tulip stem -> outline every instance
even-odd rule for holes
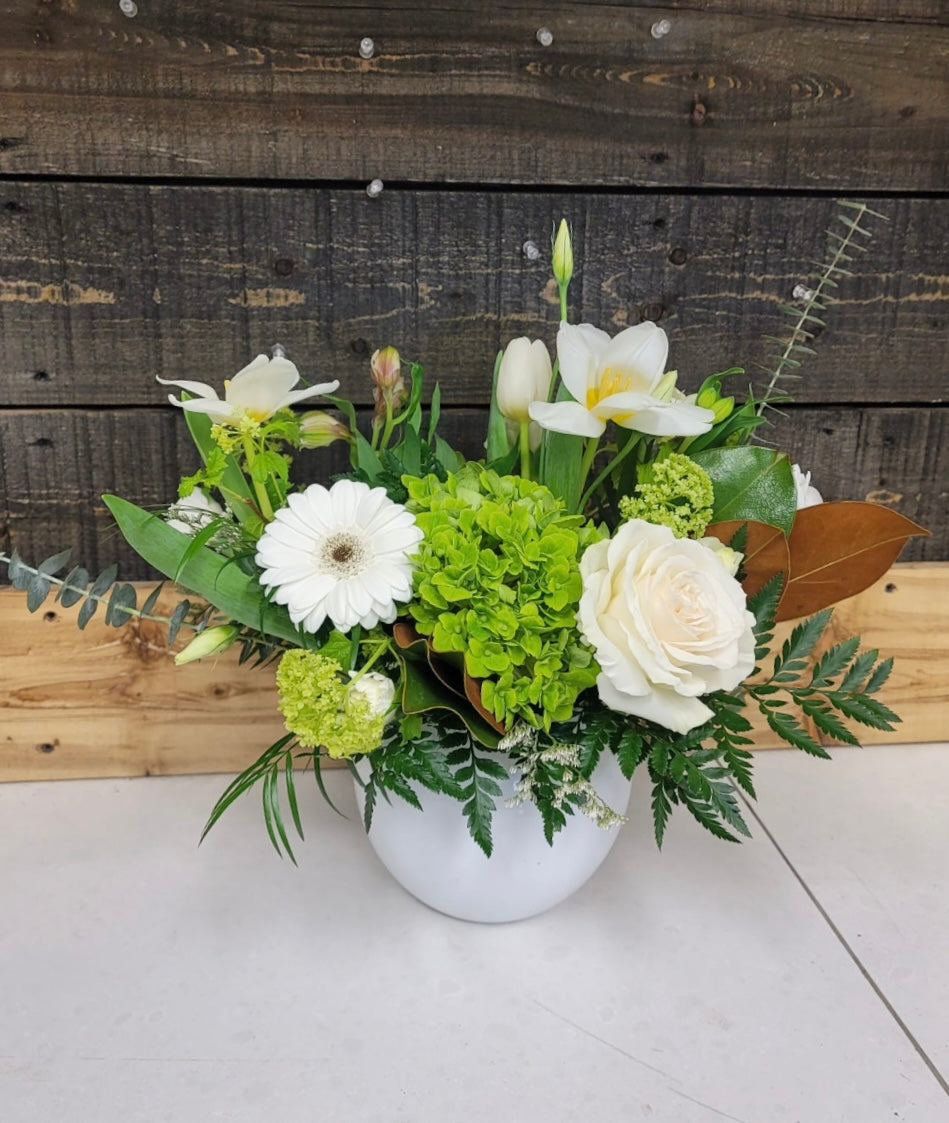
[[[520,475],[527,480],[531,480],[530,464],[529,421],[525,420],[519,423]]]
[[[583,511],[588,501],[605,480],[640,443],[640,438],[631,437],[626,443],[601,471],[584,493],[578,510]],[[585,481],[586,475],[581,478]]]
[[[582,489],[588,476],[599,447],[599,437],[590,437],[585,447],[580,467],[578,488]],[[582,513],[587,499],[592,489],[588,489],[581,499],[577,508],[578,513]]]
[[[256,456],[253,440],[249,434],[245,434],[243,438],[243,446],[247,471],[254,489],[262,517],[267,522],[272,521],[274,517],[273,509],[263,481],[257,481],[253,475],[253,466]]]

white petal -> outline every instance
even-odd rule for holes
[[[531,419],[536,422],[543,428],[553,431],[585,437],[598,437],[605,431],[605,423],[579,403],[566,401],[554,403],[533,403],[529,411]]]
[[[649,320],[625,329],[612,339],[600,358],[601,368],[610,367],[633,370],[640,375],[651,390],[664,372],[668,354],[668,340],[665,331]]]
[[[212,421],[223,424],[237,419],[237,414],[229,403],[215,399],[211,400],[205,399],[192,399],[185,401],[179,401],[169,394],[169,401],[180,406],[187,411],[204,414],[210,417]]]
[[[201,382],[185,380],[166,380],[156,375],[156,381],[164,385],[170,385],[178,387],[187,392],[203,398],[218,399],[218,395],[215,389],[209,385]]]
[[[560,367],[560,374],[567,389],[578,402],[585,403],[589,387],[595,384],[596,371],[599,367],[599,357],[610,341],[609,335],[589,324],[573,325],[561,322],[557,338],[557,351]]]
[[[664,436],[682,436],[703,434],[709,431],[714,420],[713,412],[684,402],[657,402],[645,409],[639,410],[634,417],[622,420],[617,419],[617,424],[651,435]]]
[[[235,407],[261,419],[268,417],[279,408],[282,401],[299,379],[296,367],[286,359],[269,360],[264,356],[260,356],[233,377],[226,389],[227,400]]]
[[[311,387],[293,391],[286,394],[282,399],[280,408],[284,408],[317,395],[332,393],[339,387],[339,380],[320,384]]]

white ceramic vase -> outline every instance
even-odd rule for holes
[[[435,910],[463,920],[492,923],[523,919],[541,913],[566,899],[589,879],[605,859],[616,840],[620,828],[601,829],[579,812],[567,817],[567,824],[555,837],[552,847],[545,841],[540,814],[530,802],[509,808],[505,803],[515,792],[516,777],[499,782],[503,792],[492,820],[493,854],[488,859],[470,837],[460,802],[413,785],[424,810],[420,812],[395,796],[377,799],[368,838],[382,864],[407,891]],[[616,813],[625,814],[631,789],[611,752],[603,754],[591,779],[598,794]],[[362,814],[364,800],[361,786],[356,782],[357,803]],[[362,760],[357,767],[364,778],[369,774],[368,763]]]

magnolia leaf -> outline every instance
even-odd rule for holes
[[[712,481],[714,492],[713,520],[717,522],[735,520],[754,520],[775,526],[789,534],[794,523],[796,507],[796,491],[790,463],[784,454],[755,445],[735,448],[714,448],[691,454],[693,460],[708,473]]]
[[[863,591],[884,575],[896,559],[906,541],[915,535],[928,535],[928,531],[892,509],[877,504],[855,501],[840,501],[820,504],[800,510],[788,541],[790,556],[789,578],[778,611],[777,620],[787,620],[810,614]]]
[[[473,737],[488,748],[496,748],[500,738],[499,734],[481,715],[474,703],[466,698],[459,688],[462,684],[459,677],[458,686],[448,684],[445,680],[448,676],[444,660],[437,658],[433,659],[426,639],[420,636],[409,622],[400,621],[393,627],[393,638],[400,649],[403,674],[402,709],[406,714],[418,714],[434,709],[445,709],[455,713],[468,729]],[[440,665],[437,672],[434,664]]]
[[[747,596],[753,596],[777,573],[787,579],[790,567],[788,540],[783,531],[778,527],[752,520],[729,520],[712,524],[706,529],[706,534],[717,538],[727,545],[738,531],[745,527],[745,537],[742,586]]]
[[[232,561],[203,546],[190,553],[192,539],[175,530],[160,518],[114,495],[104,495],[103,499],[127,541],[145,561],[167,577],[176,579],[185,588],[199,595],[228,617],[248,627],[302,646],[305,642],[300,632],[292,623],[286,608],[267,602],[263,590],[255,576],[246,574]]]

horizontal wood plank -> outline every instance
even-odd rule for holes
[[[885,6],[874,0],[863,20],[858,4],[754,4],[669,6],[556,2],[539,12],[534,6],[333,5],[285,0],[232,0],[227,4],[140,4],[130,20],[116,4],[80,5],[71,0],[4,0],[0,54],[0,173],[326,180],[604,185],[713,186],[902,190],[939,189],[945,185],[947,144],[945,55],[949,32],[933,9],[918,0],[890,8],[895,18],[881,19]],[[368,32],[377,44],[372,59],[361,59],[357,47]],[[657,38],[650,30],[661,17],[671,20],[670,32]],[[542,19],[554,38],[547,47],[536,36]]]
[[[8,406],[163,404],[166,394],[154,376],[221,381],[279,339],[309,378],[340,377],[344,392],[368,403],[367,356],[392,341],[442,383],[445,400],[460,405],[486,403],[495,351],[519,333],[554,340],[559,305],[550,276],[549,231],[563,214],[573,225],[578,268],[571,290],[571,316],[615,332],[644,318],[658,320],[670,335],[670,360],[690,387],[707,374],[739,363],[757,374],[776,350],[764,337],[782,333],[790,321],[777,308],[814,277],[836,206],[832,199],[811,197],[386,191],[373,201],[360,191],[11,182],[0,184],[0,401]],[[874,234],[827,314],[828,327],[794,391],[799,403],[940,401],[946,393],[949,280],[943,248],[949,241],[949,199],[887,199],[871,204],[889,220],[865,219]]]
[[[68,546],[74,550],[74,559],[92,570],[117,562],[126,580],[155,576],[119,536],[100,495],[112,491],[148,508],[162,509],[174,501],[178,478],[195,470],[198,461],[179,410],[169,408],[150,410],[0,410],[0,549],[16,548],[24,558],[38,561]],[[949,523],[946,408],[919,407],[902,409],[800,408],[779,419],[768,437],[808,469],[826,499],[865,499],[885,504],[929,528],[932,537],[912,539],[903,555],[905,560],[949,559]],[[473,459],[483,455],[486,411],[452,408],[443,412],[439,428],[452,445]],[[299,483],[324,481],[345,467],[345,450],[339,445],[299,455],[294,472]]]
[[[106,628],[97,615],[83,633],[75,628],[74,612],[51,604],[31,617],[20,592],[0,589],[0,685],[0,780],[29,780],[108,776],[240,771],[284,732],[277,708],[272,669],[242,669],[230,653],[213,660],[175,669],[160,625],[141,621],[120,630]],[[896,666],[881,698],[904,719],[895,734],[865,730],[864,744],[921,742],[948,738],[949,606],[945,596],[949,567],[945,564],[895,566],[886,579],[838,608],[832,625],[835,639],[858,631],[865,645],[895,656]],[[756,747],[775,747],[773,736],[763,729],[756,734]]]

